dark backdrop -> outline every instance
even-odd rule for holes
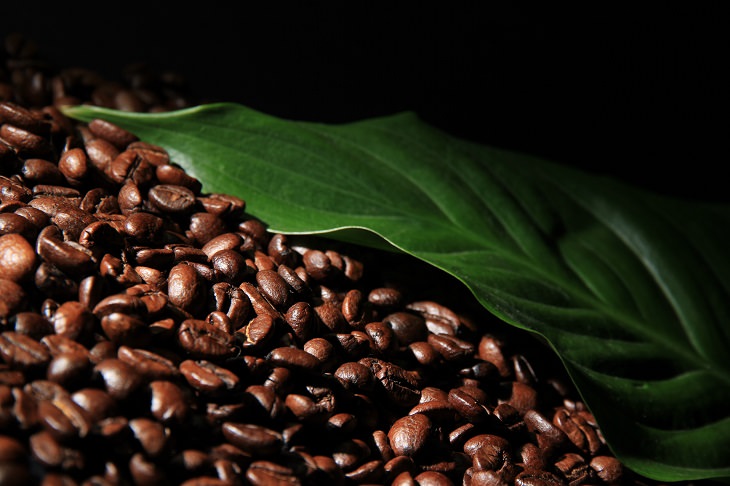
[[[171,3],[98,3],[79,6],[63,1],[27,9],[5,1],[0,16],[0,34],[18,30],[36,40],[43,55],[53,63],[94,68],[114,78],[128,63],[143,62],[182,73],[195,93],[212,100],[235,101],[280,117],[337,123],[413,109],[430,123],[463,138],[546,157],[565,164],[614,176],[658,192],[704,200],[730,200],[724,170],[728,157],[728,30],[722,2],[627,2],[622,6],[597,3],[527,6],[520,2],[464,2],[418,3],[270,2],[256,7],[218,2]]]

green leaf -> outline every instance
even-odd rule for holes
[[[428,126],[410,113],[340,125],[330,125],[282,120],[226,102],[162,114],[136,114],[89,107],[68,108],[65,113],[82,120],[105,118],[168,150],[175,161],[202,182],[205,191],[235,194],[244,198],[252,214],[267,223],[272,231],[286,233],[327,233],[351,241],[382,246],[384,241],[454,275],[466,284],[485,307],[506,322],[541,334],[554,347],[599,423],[612,450],[630,469],[661,481],[730,477],[730,231],[730,207],[666,199],[614,181],[544,161],[463,141]]]

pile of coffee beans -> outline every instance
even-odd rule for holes
[[[113,83],[86,69],[52,69],[36,60],[27,40],[13,35],[6,40],[0,73],[0,485],[339,485],[362,484],[425,485],[502,485],[655,484],[629,472],[609,451],[598,427],[546,347],[531,337],[506,328],[475,305],[470,294],[447,277],[405,257],[326,240],[269,233],[263,223],[249,215],[239,196],[203,192],[200,182],[174,164],[167,152],[108,122],[78,123],[62,115],[59,105],[85,103],[133,111],[165,111],[193,104],[177,77],[135,66]]]

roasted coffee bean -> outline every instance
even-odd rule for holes
[[[571,442],[580,450],[591,455],[595,455],[599,451],[602,446],[602,442],[595,428],[585,418],[585,412],[570,413],[565,407],[557,410],[553,418],[553,423],[563,431]]]
[[[86,388],[76,391],[71,397],[72,401],[83,409],[85,414],[91,423],[97,423],[104,419],[112,416],[116,411],[117,402],[111,395],[104,391],[96,388]]]
[[[213,325],[201,320],[191,319],[187,319],[181,323],[177,333],[178,342],[183,349],[192,356],[204,359],[218,359],[232,356],[236,353],[232,336],[218,329]]]
[[[453,336],[434,334],[429,334],[426,341],[448,362],[464,361],[466,359],[471,358],[474,353],[474,347],[470,342]]]
[[[169,301],[173,304],[188,312],[194,313],[202,308],[203,300],[205,295],[204,284],[202,279],[191,265],[184,263],[179,263],[169,271],[167,288]]]
[[[305,351],[294,347],[280,347],[272,350],[267,357],[267,361],[276,366],[281,366],[292,369],[312,372],[318,370],[320,362],[316,357]]]
[[[0,334],[0,355],[6,364],[22,369],[34,369],[45,365],[51,360],[51,356],[47,348],[39,342],[29,336],[10,331],[7,331]]]
[[[34,241],[38,233],[38,227],[31,221],[17,213],[0,213],[0,235],[18,234],[30,242]],[[24,208],[19,208],[17,211]]]
[[[134,437],[138,442],[147,456],[154,458],[163,454],[167,448],[170,434],[169,429],[165,428],[162,424],[154,420],[143,417],[131,419],[128,424],[133,433]]]
[[[283,440],[281,434],[271,429],[259,425],[253,424],[227,422],[222,425],[221,429],[224,437],[234,445],[244,451],[256,456],[264,456],[271,455],[280,450],[283,444]]]
[[[137,136],[108,121],[100,119],[93,119],[88,124],[89,131],[95,136],[103,139],[115,145],[120,150],[122,150],[132,143],[138,141]]]
[[[153,205],[163,212],[173,214],[182,214],[191,210],[195,204],[196,200],[195,194],[188,188],[180,185],[160,184],[152,187],[149,191],[148,196]]]
[[[429,436],[431,433],[432,422],[425,414],[418,414],[408,415],[395,421],[388,433],[388,438],[394,453],[398,456],[403,455],[411,457],[415,457],[424,450],[428,442]]]
[[[334,374],[335,378],[340,382],[345,389],[350,389],[367,390],[372,389],[374,377],[369,367],[357,362],[350,362],[342,364],[338,367]]]
[[[146,349],[140,348],[135,348],[124,345],[120,345],[117,351],[117,355],[118,359],[133,367],[137,372],[147,379],[152,380],[161,380],[165,379],[174,380],[179,376],[179,370],[171,360],[161,355]]]
[[[258,460],[252,462],[247,469],[245,476],[247,481],[254,486],[267,486],[271,485],[284,486],[288,485],[295,486],[302,486],[301,480],[295,476],[294,472],[291,468],[269,461]]]
[[[23,235],[11,233],[0,236],[0,273],[5,278],[15,282],[23,282],[29,280],[34,273],[36,262],[36,255],[34,250]]]
[[[51,146],[48,140],[42,136],[10,124],[7,123],[0,125],[0,139],[12,147],[20,156],[27,157],[36,157],[48,155],[51,151]]]
[[[180,387],[171,381],[163,380],[157,380],[152,382],[148,385],[151,395],[151,400],[150,411],[153,417],[162,424],[183,424],[188,417],[190,410],[188,403],[191,397]]]
[[[425,321],[422,317],[409,312],[396,312],[383,318],[383,322],[389,326],[393,331],[398,341],[402,345],[408,345],[417,341],[425,341],[427,337],[427,330]]]
[[[385,392],[387,398],[397,405],[410,408],[419,402],[420,395],[420,391],[417,380],[412,373],[394,364],[381,360],[373,358],[365,358],[359,361],[369,368]]]
[[[240,380],[238,376],[229,370],[205,360],[186,360],[179,364],[179,370],[187,381],[194,389],[204,393],[216,395],[228,391],[235,390],[239,385]]]
[[[156,166],[156,177],[161,184],[182,186],[190,189],[193,193],[198,194],[201,188],[201,183],[196,179],[186,173],[180,167],[167,163],[169,164],[152,164]]]
[[[121,360],[114,358],[109,358],[103,360],[94,366],[94,372],[99,375],[104,384],[107,393],[113,398],[119,400],[123,400],[131,396],[142,384],[144,378],[133,367]]]
[[[239,218],[242,214],[245,208],[245,201],[238,197],[232,195],[216,193],[198,197],[197,201],[202,205],[206,212],[210,213],[225,219]]]
[[[80,186],[89,172],[89,162],[86,154],[82,148],[72,148],[62,154],[58,162],[58,168],[61,173],[72,186]]]

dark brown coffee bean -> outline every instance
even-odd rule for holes
[[[565,484],[559,477],[552,473],[547,471],[524,471],[519,473],[515,479],[515,485],[520,486],[561,486]]]
[[[323,371],[327,370],[327,371],[336,366],[335,357],[335,349],[331,342],[323,338],[317,338],[313,338],[303,344],[303,350],[317,358],[320,362],[320,366]]]
[[[243,242],[243,238],[236,233],[228,232],[217,236],[208,241],[205,245],[202,246],[202,250],[210,260],[218,251],[227,250],[239,250]]]
[[[415,482],[420,486],[454,486],[455,483],[445,474],[437,471],[424,471],[414,477]]]
[[[315,312],[309,303],[305,301],[299,301],[291,306],[287,311],[284,317],[286,322],[292,330],[297,339],[301,342],[307,342],[315,331],[315,319],[314,321]]]
[[[480,359],[491,363],[496,366],[499,371],[501,377],[508,377],[511,375],[511,371],[502,352],[503,343],[491,336],[486,335],[481,338],[478,348],[478,354]]]
[[[117,293],[104,298],[95,305],[93,309],[93,313],[98,319],[113,313],[121,313],[132,316],[146,316],[147,308],[142,299],[138,296],[125,293]]]
[[[156,177],[161,184],[172,185],[176,185],[186,187],[191,190],[196,194],[200,193],[201,184],[198,180],[188,174],[181,168],[168,163],[169,164],[156,164]]]
[[[447,335],[429,334],[426,341],[448,362],[463,361],[473,356],[475,350],[473,345],[469,341],[452,336]]]
[[[222,425],[221,430],[225,438],[234,445],[244,451],[256,456],[265,456],[274,454],[280,451],[283,444],[283,440],[280,433],[268,428],[255,424],[236,423],[232,422],[227,422]]]
[[[551,457],[564,449],[569,440],[563,431],[552,423],[542,414],[535,410],[528,410],[524,415],[523,419],[528,430],[536,435],[538,446],[543,450],[547,457]]]
[[[90,251],[73,242],[67,241],[63,241],[61,235],[58,231],[55,226],[49,226],[42,230],[39,234],[36,245],[36,250],[39,256],[45,261],[53,265],[63,272],[71,276],[78,277],[82,277],[87,275],[94,271],[96,265],[93,259]]]
[[[214,395],[237,389],[239,385],[239,379],[237,375],[227,369],[205,360],[184,360],[179,366],[180,371],[189,385],[195,389],[204,393]]]
[[[351,481],[356,481],[360,484],[375,484],[382,479],[385,474],[384,465],[383,461],[378,459],[366,462],[355,469],[348,472],[344,475]]]
[[[107,393],[113,398],[119,400],[123,400],[131,396],[142,384],[144,379],[133,367],[121,360],[113,358],[103,360],[94,366],[94,372],[99,375],[104,384]]]
[[[260,293],[275,307],[281,308],[287,303],[289,296],[289,287],[285,280],[274,270],[261,270],[256,275],[256,280]],[[216,257],[221,254],[219,252]]]
[[[93,331],[95,323],[94,315],[85,305],[77,301],[69,300],[59,306],[53,314],[50,321],[54,328],[55,333],[76,340],[83,340]]]
[[[285,281],[293,291],[302,296],[308,295],[311,291],[307,283],[299,277],[299,275],[291,268],[283,264],[278,266],[277,272]]]
[[[123,150],[131,143],[138,141],[138,137],[135,135],[113,123],[102,119],[93,119],[88,124],[88,130],[95,136],[101,138],[115,145],[119,150]]]
[[[127,150],[134,150],[148,162],[154,166],[159,166],[169,164],[170,160],[169,155],[163,148],[144,141],[137,141],[129,143],[126,147]]]
[[[161,218],[150,213],[142,212],[137,212],[129,215],[124,223],[123,229],[125,234],[130,237],[143,244],[153,244],[158,243],[162,240],[163,226],[164,224]]]
[[[39,313],[37,312],[26,311],[15,314],[12,320],[14,323],[14,331],[23,334],[27,335],[35,339],[43,342],[43,338],[54,332],[53,327],[49,320]]]
[[[51,147],[47,139],[42,136],[33,133],[29,131],[7,123],[0,125],[0,139],[15,149],[20,156],[29,157],[47,156],[51,151]]]
[[[12,233],[0,236],[0,273],[5,278],[15,282],[23,282],[28,280],[33,274],[35,270],[36,260],[36,255],[33,248],[24,237],[19,234]]]
[[[48,380],[58,383],[69,389],[73,389],[82,384],[88,379],[92,365],[88,357],[88,352],[84,354],[76,352],[63,352],[54,356],[48,365],[46,372],[46,376]]]
[[[235,250],[220,250],[209,259],[213,269],[215,277],[218,281],[222,281],[230,283],[234,285],[239,285],[250,273],[245,257]]]
[[[312,372],[318,370],[320,365],[320,361],[316,357],[305,351],[294,347],[286,347],[274,348],[267,356],[267,361],[276,366],[282,366],[290,369],[308,371]]]
[[[160,465],[146,457],[144,453],[133,453],[129,460],[128,469],[135,485],[140,486],[147,486],[166,485],[170,484],[166,472]]]
[[[393,307],[402,305],[403,299],[403,295],[398,289],[385,287],[381,287],[373,289],[368,293],[367,300],[373,305],[380,307]]]
[[[70,184],[75,187],[81,185],[89,172],[89,162],[86,153],[80,148],[73,148],[64,152],[61,156],[58,162],[58,169]]]
[[[55,224],[62,232],[64,236],[63,240],[68,241],[78,241],[83,229],[96,220],[95,216],[82,210],[76,205],[64,197],[56,196],[38,196],[29,202],[29,205],[41,211],[47,215],[51,222]],[[57,238],[57,235],[51,235]]]
[[[85,388],[77,391],[71,395],[71,399],[83,410],[91,423],[96,423],[106,418],[110,417],[117,412],[116,408],[118,402],[105,391],[95,388]]]
[[[308,274],[316,281],[325,281],[333,272],[334,267],[332,265],[329,257],[323,252],[319,250],[307,250],[302,256],[303,263]]]
[[[590,468],[592,468],[600,479],[607,484],[620,484],[625,479],[626,475],[624,467],[619,460],[614,457],[602,455],[593,457],[590,462]]]
[[[193,267],[185,263],[179,263],[170,270],[168,278],[168,296],[170,303],[179,307],[186,311],[193,313],[202,308],[203,301],[205,294],[205,288],[203,280],[198,274]]]
[[[430,301],[418,301],[407,304],[406,308],[421,315],[425,320],[426,326],[431,333],[438,334],[444,334],[453,336],[457,334],[461,324],[459,317],[450,309],[436,302]]]
[[[30,448],[33,458],[38,461],[41,465],[52,469],[57,468],[64,470],[81,470],[85,465],[85,459],[81,451],[61,445],[49,432],[44,430],[36,433],[30,436],[29,441]]]
[[[599,451],[603,444],[595,428],[591,426],[581,413],[572,413],[564,408],[559,408],[556,412],[553,418],[553,424],[560,428],[568,438],[578,449],[587,454],[594,455]]]
[[[0,213],[0,235],[15,234],[19,235],[29,241],[34,241],[39,231],[37,226],[31,221],[17,213]]]
[[[202,205],[206,212],[210,213],[225,219],[239,218],[242,214],[245,208],[245,201],[238,197],[232,195],[216,193],[212,193],[205,196],[198,197],[198,202]]]
[[[120,152],[112,143],[100,138],[95,138],[85,142],[84,147],[89,160],[94,167],[102,174],[106,174],[108,171],[111,164]]]
[[[352,390],[371,390],[374,383],[374,377],[369,367],[357,362],[347,362],[338,367],[334,374],[335,378],[340,382],[345,389]]]
[[[184,423],[190,412],[188,402],[192,399],[183,389],[171,381],[163,380],[157,380],[151,382],[148,386],[151,393],[151,400],[150,411],[153,417],[162,424],[179,424]]]
[[[146,349],[138,348],[133,348],[122,344],[117,351],[117,358],[130,365],[140,374],[147,379],[152,380],[174,379],[179,376],[179,372],[175,364],[170,359]]]
[[[111,162],[107,167],[105,173],[108,179],[117,184],[121,184],[128,180],[140,187],[148,187],[154,177],[154,169],[152,165],[134,151],[121,151]]]
[[[417,362],[424,366],[432,366],[441,362],[441,356],[432,345],[425,341],[417,341],[409,344],[408,348]]]
[[[195,204],[196,200],[195,194],[189,188],[179,185],[161,184],[151,187],[148,193],[148,196],[153,205],[163,212],[173,214],[183,214],[191,211]]]
[[[193,214],[190,218],[189,230],[191,238],[199,245],[203,246],[215,237],[227,232],[227,228],[225,223],[219,216],[204,212],[199,212]]]
[[[119,190],[117,197],[118,204],[121,212],[125,215],[133,214],[142,210],[143,208],[144,198],[140,189],[134,182],[127,180]]]
[[[25,159],[21,172],[26,183],[30,186],[41,184],[59,185],[65,181],[63,175],[56,164],[47,160],[34,158]]]
[[[338,305],[330,302],[326,302],[313,308],[318,317],[320,322],[331,332],[346,332],[349,326]]]
[[[248,298],[256,315],[260,316],[265,315],[269,316],[275,319],[282,317],[280,313],[262,296],[256,286],[249,282],[242,282],[239,287],[245,294]]]
[[[101,327],[109,340],[118,345],[140,346],[149,341],[150,336],[147,324],[142,320],[130,315],[117,312],[109,313],[101,318]]]
[[[384,323],[379,321],[367,323],[364,327],[364,330],[371,340],[376,351],[382,354],[386,354],[390,352],[394,349],[396,342],[396,338],[394,333],[391,328]]]
[[[481,423],[488,419],[489,415],[489,411],[485,403],[477,393],[470,393],[467,387],[451,389],[448,396],[448,401],[459,414],[465,419],[473,423]]]
[[[0,123],[7,123],[39,135],[44,136],[50,134],[50,122],[37,118],[30,110],[20,104],[15,103],[8,101],[4,101],[0,103]]]
[[[40,421],[46,430],[56,439],[63,442],[75,437],[85,437],[89,432],[91,425],[83,409],[71,400],[70,396],[63,396],[52,400],[42,400],[38,402],[38,410]]]
[[[273,462],[258,460],[252,462],[247,469],[245,476],[247,481],[253,486],[301,486],[302,482],[296,476],[291,468]]]
[[[420,414],[415,414],[402,417],[394,422],[388,433],[389,441],[394,453],[398,456],[403,455],[411,457],[416,457],[423,451],[427,444],[431,433],[432,422],[426,415]]]
[[[590,482],[591,476],[593,472],[583,457],[575,453],[567,453],[558,458],[554,465],[556,472],[566,480],[570,484],[583,484]]]
[[[417,381],[412,373],[394,364],[381,360],[373,358],[365,358],[358,361],[369,368],[382,387],[388,399],[399,406],[411,408],[419,402],[420,396],[420,388]]]
[[[408,312],[397,312],[384,317],[382,321],[390,327],[393,331],[400,344],[405,346],[417,341],[425,341],[427,337],[427,330],[425,321],[421,316]]]
[[[139,443],[147,456],[154,458],[163,454],[167,448],[170,434],[168,430],[160,423],[151,419],[143,417],[139,417],[129,421],[129,428],[133,431],[134,437]]]
[[[202,359],[217,359],[229,357],[235,354],[234,342],[232,336],[218,329],[214,326],[202,320],[188,319],[181,323],[177,335],[178,341],[183,349],[192,356]]]
[[[31,369],[38,368],[45,365],[51,360],[51,356],[47,348],[42,344],[29,336],[10,331],[5,331],[0,336],[0,355],[6,364],[23,369]]]

